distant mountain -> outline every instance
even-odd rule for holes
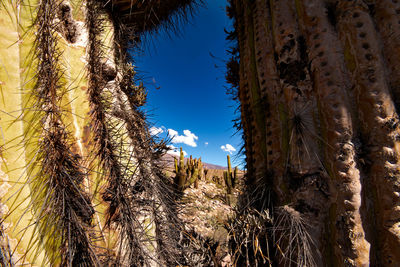
[[[174,158],[175,156],[169,154],[165,154],[162,159],[164,163],[165,164],[169,167],[173,167],[174,165]],[[204,168],[208,169],[221,170],[226,170],[227,168],[228,167],[213,164],[202,162],[204,167]],[[188,160],[187,156],[185,159],[186,160]]]
[[[222,166],[218,165],[211,164],[207,163],[203,163],[203,166],[208,169],[224,170],[227,170],[227,167]]]

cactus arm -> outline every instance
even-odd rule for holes
[[[246,72],[247,82],[244,86],[248,86],[249,106],[252,111],[252,115],[250,123],[250,127],[254,134],[254,139],[259,145],[254,148],[254,161],[253,163],[256,170],[255,177],[265,178],[266,174],[267,153],[265,135],[266,137],[266,125],[264,107],[264,101],[261,97],[260,85],[258,79],[255,45],[255,31],[256,27],[253,20],[254,9],[254,5],[244,0],[244,26],[247,37],[244,46],[245,53],[243,59]]]
[[[204,174],[204,170],[203,165],[200,157],[198,161],[199,167],[198,165],[199,171],[198,180],[204,179],[203,178]]]
[[[199,158],[197,162],[197,167],[198,171],[196,172],[198,172],[195,178],[194,182],[194,186],[195,188],[199,188],[199,182],[201,178],[203,170],[202,167],[201,158]]]
[[[239,47],[240,58],[239,67],[239,77],[240,75],[238,97],[240,101],[241,119],[241,123],[243,128],[244,138],[244,145],[246,152],[246,163],[247,171],[249,179],[249,183],[256,183],[253,181],[255,172],[253,164],[254,158],[254,153],[252,144],[254,138],[250,123],[252,115],[252,111],[250,107],[248,89],[248,85],[245,80],[245,59],[247,51],[243,48],[246,41],[246,33],[244,23],[244,18],[243,11],[244,9],[242,1],[234,0],[234,7],[236,15],[235,27],[236,27],[238,41]]]
[[[25,169],[28,164],[23,148],[24,124],[20,113],[24,105],[23,89],[25,81],[24,77],[29,70],[28,65],[33,62],[27,61],[27,54],[23,54],[32,44],[32,32],[26,32],[27,21],[31,14],[25,5],[17,5],[9,1],[2,1],[0,11],[0,37],[1,41],[0,58],[0,73],[1,91],[0,102],[1,118],[0,122],[1,136],[1,173],[1,215],[3,220],[3,236],[10,241],[10,248],[13,253],[12,262],[19,264],[37,264],[44,260],[44,253],[38,254],[38,243],[30,244],[30,240],[34,239],[35,232],[33,227],[27,227],[34,219],[31,213],[26,211],[29,206],[31,192],[29,188],[22,185],[26,183]],[[13,213],[7,215],[9,211]]]
[[[59,41],[59,45],[63,52],[62,60],[65,67],[65,79],[67,92],[64,96],[64,105],[67,109],[63,115],[68,129],[75,141],[74,152],[81,155],[85,159],[83,162],[85,168],[94,171],[89,172],[84,183],[84,190],[91,195],[95,211],[94,223],[95,231],[98,234],[93,241],[100,250],[108,250],[113,249],[116,245],[116,240],[117,232],[112,230],[103,231],[106,223],[106,217],[100,215],[105,213],[107,209],[107,204],[102,199],[99,193],[100,189],[105,186],[105,182],[100,174],[102,173],[101,166],[98,160],[92,152],[93,146],[93,142],[90,130],[90,108],[87,96],[88,82],[86,70],[86,61],[85,57],[88,34],[87,29],[84,24],[85,16],[85,8],[83,4],[83,0],[75,0],[68,2],[63,2],[59,8],[60,11],[67,6],[71,9],[67,14],[71,20],[67,22],[67,27],[76,26],[76,31],[72,37],[68,38],[59,30],[62,37]],[[63,28],[65,22],[61,20],[60,24]],[[106,29],[111,28],[108,22]],[[59,19],[64,19],[58,14]],[[107,40],[108,46],[111,40]]]
[[[186,182],[186,172],[187,168],[185,168],[185,163],[183,151],[181,146],[180,150],[179,159],[175,159],[175,183],[178,190],[182,192],[184,190]]]
[[[177,157],[176,159],[174,156],[174,166],[175,174],[178,174],[179,170]]]
[[[232,182],[232,187],[235,188],[238,182],[238,167],[235,167],[234,170]]]
[[[289,119],[289,162],[288,171],[301,176],[318,172],[321,166],[321,156],[318,150],[318,146],[316,137],[317,133],[313,118],[316,108],[316,101],[313,91],[311,76],[308,67],[308,60],[304,41],[304,37],[300,34],[297,15],[295,7],[294,0],[274,1],[270,1],[272,16],[273,34],[275,51],[277,55],[277,64],[280,81],[285,99],[286,106]]]
[[[181,146],[180,149],[180,154],[179,163],[179,167],[182,169],[184,169],[185,165],[184,158],[184,154]]]
[[[227,155],[227,162],[228,174],[230,175],[232,172],[231,164],[230,157],[231,156]]]
[[[132,193],[133,184],[139,180],[143,170],[138,165],[133,142],[127,132],[128,124],[122,115],[126,115],[120,104],[122,96],[114,81],[115,77],[109,76],[106,71],[107,67],[104,61],[113,52],[110,48],[113,42],[113,26],[106,17],[99,2],[91,0],[86,2],[86,11],[85,24],[88,30],[87,61],[87,73],[88,81],[87,96],[90,107],[91,128],[92,136],[90,152],[98,158],[99,169],[101,173],[100,177],[104,182],[104,188],[101,193],[102,200],[106,203],[106,209],[103,213],[106,218],[105,228],[112,234],[106,236],[109,241],[110,248],[105,256],[119,264],[127,265],[153,262],[154,257],[149,255],[155,253],[154,241],[149,240],[152,231],[148,231],[144,228],[153,229],[154,224],[151,218],[151,210],[144,206],[137,207],[137,196]]]
[[[224,177],[227,188],[227,190],[228,194],[232,194],[233,183],[232,179],[232,171],[230,157],[231,156],[227,155],[227,169],[226,173],[224,170]]]
[[[256,61],[258,80],[260,87],[262,100],[264,104],[263,108],[265,113],[266,133],[265,137],[266,141],[267,157],[267,172],[264,177],[265,181],[259,181],[273,186],[277,202],[283,201],[285,188],[283,184],[283,179],[285,172],[285,168],[287,153],[287,145],[288,141],[286,131],[286,108],[283,104],[282,97],[283,96],[275,61],[274,54],[274,45],[272,35],[272,20],[265,1],[257,0],[255,3],[255,9],[253,13],[253,20],[255,25],[254,46],[256,54]]]
[[[391,266],[395,262],[400,262],[400,216],[398,211],[400,207],[400,200],[398,196],[400,179],[399,170],[400,145],[398,138],[400,131],[399,120],[387,81],[383,60],[381,56],[381,49],[373,23],[366,6],[356,3],[351,4],[341,1],[339,5],[340,13],[338,22],[339,28],[339,36],[355,61],[356,66],[351,73],[355,90],[356,100],[360,115],[361,132],[367,146],[371,148],[367,156],[371,163],[368,176],[370,182],[369,189],[375,191],[376,196],[373,200],[375,219],[373,234],[377,240],[377,244],[373,248],[379,261],[386,266]]]
[[[232,194],[232,187],[230,177],[228,172],[226,171],[223,172],[223,176],[226,186],[227,194]]]
[[[183,191],[184,188],[186,183],[186,172],[184,154],[181,146],[180,148],[180,153],[179,166],[179,170],[177,176],[178,174],[178,190]]]
[[[302,21],[307,38],[307,47],[313,47],[308,56],[311,62],[311,67],[314,77],[314,84],[319,103],[322,122],[325,126],[325,153],[329,161],[328,170],[332,179],[330,216],[334,218],[330,227],[331,235],[340,246],[332,246],[336,257],[331,259],[341,262],[352,262],[355,266],[369,265],[369,244],[366,240],[364,231],[362,227],[360,214],[361,200],[361,193],[360,174],[355,162],[355,151],[352,143],[353,127],[349,105],[347,101],[347,94],[344,89],[345,81],[343,75],[343,63],[335,54],[340,45],[325,15],[325,9],[320,1],[308,0],[302,2]],[[344,226],[336,227],[337,222],[341,222]]]
[[[189,186],[195,183],[198,178],[199,174],[199,170],[197,166],[194,166],[193,168],[193,172],[190,178],[189,180],[188,178],[188,182],[187,186]]]
[[[383,42],[383,50],[387,65],[390,71],[389,79],[391,92],[392,93],[397,110],[400,108],[400,65],[398,64],[400,61],[400,30],[398,26],[400,18],[400,3],[395,1],[387,0],[382,0],[378,1],[375,1],[375,7],[374,18]]]
[[[294,0],[285,0],[281,1],[271,0],[270,4],[272,16],[272,30],[277,70],[285,99],[285,107],[287,111],[287,125],[289,137],[287,143],[289,147],[286,163],[286,177],[285,181],[289,190],[286,194],[286,203],[280,201],[279,205],[290,203],[291,207],[307,206],[311,210],[319,212],[302,211],[302,216],[309,219],[313,229],[310,234],[314,243],[319,248],[324,239],[323,235],[327,216],[327,197],[322,191],[310,186],[308,181],[312,177],[319,180],[324,184],[328,184],[326,177],[322,171],[322,152],[318,146],[318,133],[315,121],[319,120],[317,114],[317,103],[310,72],[306,41],[300,30],[298,14]],[[317,265],[321,265],[323,261],[320,250],[313,250],[313,258]],[[281,247],[287,246],[281,243]]]

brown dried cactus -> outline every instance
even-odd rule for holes
[[[240,102],[246,154],[248,195],[253,206],[260,211],[267,208],[278,216],[283,207],[292,210],[302,218],[312,242],[307,244],[313,258],[310,262],[317,266],[395,266],[400,264],[400,206],[399,137],[398,115],[395,104],[399,102],[399,49],[398,24],[400,20],[400,7],[396,1],[345,1],[295,0],[247,1],[231,0],[228,14],[234,19],[240,62],[238,96]],[[273,242],[270,248],[276,261],[285,266],[291,266],[302,261],[299,255],[284,253],[286,249]],[[251,266],[248,259],[241,262],[239,257],[238,263]],[[273,220],[272,229],[277,226],[277,220]]]

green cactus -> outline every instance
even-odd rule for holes
[[[197,166],[199,170],[197,180],[201,180],[203,176],[204,171],[203,166],[201,159],[200,157],[198,160],[198,166]]]
[[[193,158],[192,155],[187,160],[185,164],[185,161],[183,151],[181,146],[180,150],[180,154],[179,165],[177,158],[174,159],[175,163],[174,162],[175,168],[175,182],[179,191],[182,191],[193,184],[198,189],[198,181],[201,179],[203,171],[203,166],[201,160],[201,158],[197,159]]]
[[[197,161],[195,161],[195,164],[194,162],[192,166],[191,164],[191,174],[188,180],[188,186],[192,185],[198,178],[199,172],[199,170]]]
[[[231,156],[227,155],[227,160],[228,172],[231,173],[232,172],[231,165],[230,157]]]
[[[197,189],[198,186],[198,182],[201,178],[201,174],[203,170],[202,164],[201,162],[201,158],[197,159],[193,159],[190,164],[190,177],[188,177],[188,182],[187,186],[194,184]]]
[[[232,178],[232,188],[235,188],[237,183],[238,175],[238,168],[237,165],[234,169],[233,175]]]
[[[164,0],[161,5],[154,2],[131,1],[129,7],[136,14],[142,14],[144,18],[131,18],[122,1],[105,2],[88,0],[52,1],[17,1],[5,0],[0,3],[0,86],[2,94],[0,128],[1,132],[0,145],[0,190],[1,197],[0,250],[2,266],[26,265],[33,266],[100,266],[103,260],[118,266],[137,264],[144,266],[153,266],[155,257],[162,267],[180,265],[174,251],[169,252],[165,245],[176,248],[175,236],[166,232],[175,227],[168,227],[170,202],[162,195],[170,193],[155,160],[159,156],[153,153],[153,145],[144,116],[138,108],[144,104],[146,96],[143,85],[134,86],[134,71],[129,59],[128,44],[132,40],[138,41],[143,33],[165,24],[170,15],[185,11],[191,4]],[[144,204],[132,192],[132,180],[148,192],[150,209]],[[128,22],[135,22],[135,30],[130,26]],[[113,249],[118,246],[123,249]]]
[[[223,174],[227,190],[228,195],[229,194],[232,194],[232,186],[231,177],[228,171],[224,171]]]
[[[179,169],[178,165],[178,161],[177,158],[174,157],[174,166],[175,174],[177,174]]]
[[[198,177],[195,181],[195,188],[198,188],[198,184],[199,180],[201,180],[203,178],[204,174],[203,163],[202,165],[201,156],[198,161],[198,166],[199,170]]]
[[[227,160],[228,170],[226,171],[224,171],[224,177],[225,183],[227,187],[227,190],[228,194],[232,194],[232,190],[234,187],[235,182],[236,178],[237,168],[235,168],[235,172],[233,174],[232,171],[230,159],[230,157],[231,156],[227,155]]]
[[[180,150],[180,154],[179,163],[178,165],[178,161],[176,158],[174,159],[175,165],[175,174],[176,174],[175,178],[175,182],[179,191],[183,191],[185,187],[187,174],[187,168],[185,165],[185,161],[183,151],[181,146]]]

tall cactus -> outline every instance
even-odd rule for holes
[[[187,186],[194,184],[198,186],[198,182],[201,178],[202,172],[203,172],[203,168],[201,160],[201,158],[197,159],[193,159],[189,165],[190,174],[188,178],[188,182]]]
[[[176,158],[175,171],[175,182],[179,191],[182,191],[185,187],[187,177],[186,174],[185,160],[183,151],[181,146],[180,151],[179,163],[177,159]]]
[[[234,179],[234,175],[236,175],[236,171],[234,174],[232,171],[230,157],[231,156],[227,155],[227,171],[223,171],[225,172],[223,173],[226,186],[227,186],[227,192],[228,194],[232,194],[232,190],[234,187],[234,183],[236,176]]]
[[[162,3],[133,1],[128,6],[122,1],[73,0],[68,2],[61,0],[15,1],[5,0],[0,3],[0,66],[1,112],[0,128],[2,133],[0,163],[1,230],[0,243],[1,265],[11,266],[16,265],[89,266],[115,265],[166,266],[179,265],[181,258],[178,250],[179,226],[176,221],[171,187],[158,165],[157,145],[149,133],[146,118],[140,108],[145,102],[146,95],[142,85],[134,86],[135,73],[127,51],[145,32],[170,21],[172,15],[183,15],[192,2],[163,1]]]
[[[182,192],[186,188],[194,184],[197,189],[198,186],[198,182],[201,178],[203,171],[203,166],[200,157],[199,159],[195,159],[190,155],[189,159],[185,160],[183,151],[181,146],[180,151],[180,155],[179,164],[177,158],[174,159],[175,169],[175,183],[178,190]]]
[[[234,169],[232,177],[232,187],[235,188],[238,182],[238,168],[237,165]]]
[[[249,1],[231,0],[228,14],[234,19],[237,44],[239,71],[235,73],[234,63],[230,63],[227,77],[233,86],[237,86],[237,97],[240,102],[246,154],[248,194],[254,209],[267,209],[276,216],[271,229],[282,229],[270,232],[275,239],[264,244],[273,244],[269,248],[274,260],[288,266],[294,263],[319,266],[397,266],[400,262],[400,210],[399,185],[400,181],[399,160],[398,87],[398,49],[399,43],[397,22],[400,18],[397,1],[345,1],[295,0]],[[282,230],[287,220],[306,222],[297,224],[299,231],[309,237],[297,244],[287,236],[290,229]],[[249,259],[239,257],[238,262],[249,265]],[[255,247],[254,252],[257,257],[263,258]],[[235,82],[234,75],[240,78],[240,83]],[[285,250],[290,245],[292,249]]]

